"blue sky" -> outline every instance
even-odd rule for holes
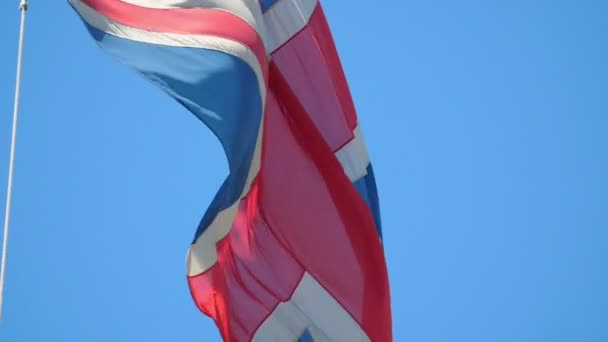
[[[324,6],[348,77],[376,173],[381,200],[385,245],[391,281],[395,341],[608,341],[608,81],[608,3],[604,1],[493,1],[391,0],[376,4],[326,0]],[[219,145],[203,125],[153,86],[99,51],[65,1],[31,1],[28,23],[5,308],[0,330],[0,341],[219,341],[219,336],[212,322],[197,311],[189,296],[185,278],[185,255],[197,224],[227,171]],[[0,16],[0,180],[6,179],[19,15],[16,1],[2,1]]]

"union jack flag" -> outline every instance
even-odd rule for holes
[[[90,33],[102,49],[153,82],[208,126],[221,142],[228,160],[229,174],[202,218],[187,256],[187,279],[193,299],[200,310],[213,319],[225,341],[392,341],[392,331],[389,285],[383,250],[378,198],[373,171],[346,79],[321,5],[315,0],[69,0]]]

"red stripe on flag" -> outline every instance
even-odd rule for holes
[[[190,35],[200,35],[220,37],[239,42],[249,47],[257,57],[266,78],[267,72],[267,59],[264,45],[259,35],[249,24],[239,17],[229,12],[215,9],[199,8],[172,8],[166,9],[148,8],[135,5],[118,0],[80,0],[84,3],[102,15],[109,19],[134,28],[163,33],[170,33]]]

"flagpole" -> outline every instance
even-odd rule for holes
[[[7,189],[6,206],[3,238],[1,262],[0,277],[0,318],[1,320],[4,298],[4,286],[6,271],[6,265],[9,229],[13,181],[13,176],[15,156],[16,138],[19,107],[21,76],[22,59],[26,15],[28,8],[28,4],[27,0],[20,0],[19,9],[21,13],[17,66],[14,102],[11,145],[9,164],[8,182]]]

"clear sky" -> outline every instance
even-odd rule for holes
[[[480,1],[415,0],[374,2],[324,1],[325,10],[349,81],[377,176],[391,284],[395,341],[608,342],[608,19],[608,4],[605,0],[553,1],[544,0]],[[30,0],[16,170],[13,219],[10,241],[4,318],[0,326],[0,342],[58,341],[219,341],[219,336],[212,322],[196,310],[188,292],[185,276],[186,251],[204,211],[227,172],[220,146],[200,122],[146,81],[98,50],[66,1]],[[0,191],[5,194],[19,15],[16,0],[0,3]]]

